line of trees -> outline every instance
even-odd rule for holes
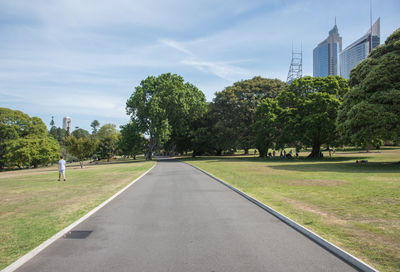
[[[130,126],[133,134],[142,133],[148,136],[146,158],[150,160],[154,150],[170,153],[184,153],[192,150],[192,155],[213,154],[218,155],[230,153],[242,148],[247,154],[250,148],[257,148],[261,156],[267,156],[269,148],[280,149],[286,147],[312,147],[309,157],[321,157],[321,146],[329,147],[345,145],[368,146],[387,140],[399,141],[400,130],[400,30],[396,30],[384,44],[374,49],[367,59],[360,63],[351,73],[349,82],[340,76],[316,77],[305,77],[295,80],[289,85],[277,79],[255,78],[238,82],[217,93],[211,104],[205,101],[204,94],[193,85],[184,81],[181,76],[170,74],[163,74],[157,77],[151,76],[142,81],[127,101],[127,114],[131,116]]]
[[[6,108],[0,108],[0,171],[7,167],[16,167],[20,168],[27,167],[37,167],[40,165],[45,165],[59,159],[59,150],[60,148],[58,142],[52,137],[49,134],[46,126],[40,118],[36,117],[32,117],[20,111]]]
[[[53,118],[50,123],[51,127],[49,131],[43,121],[37,117],[32,117],[20,111],[6,108],[0,108],[0,171],[5,169],[35,167],[52,163],[58,161],[62,153],[68,161],[79,161],[82,168],[84,160],[89,159],[95,160],[106,159],[109,161],[113,156],[118,155],[136,158],[137,154],[143,154],[146,150],[149,141],[130,123],[121,127],[120,132],[114,124],[106,124],[100,127],[100,123],[96,120],[91,123],[92,131],[91,133],[86,130],[81,128],[77,128],[69,134],[65,129],[56,127]]]
[[[289,85],[277,79],[269,79],[258,77],[237,82],[221,91],[216,93],[212,102],[206,102],[204,94],[194,85],[185,81],[181,76],[173,74],[162,74],[158,77],[150,76],[140,83],[126,103],[126,110],[131,119],[129,123],[120,127],[120,131],[112,124],[101,125],[96,119],[91,124],[92,132],[78,128],[69,135],[64,129],[56,127],[52,119],[50,132],[39,117],[31,117],[20,111],[0,107],[0,169],[16,167],[35,167],[56,161],[61,152],[72,155],[83,164],[84,159],[109,159],[117,154],[136,158],[136,155],[145,153],[147,159],[151,159],[154,151],[161,151],[174,154],[192,152],[193,156],[208,154],[223,155],[242,149],[247,153],[250,148],[257,148],[261,156],[266,156],[270,148],[279,149],[287,147],[312,147],[309,157],[321,157],[321,145],[326,147],[348,145],[367,147],[379,144],[384,140],[399,141],[400,133],[400,29],[398,29],[381,45],[374,49],[368,57],[352,70],[349,81],[339,76],[317,77],[305,77],[295,80]]]

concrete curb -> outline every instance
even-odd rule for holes
[[[268,212],[299,232],[319,245],[343,260],[351,265],[357,269],[361,271],[370,272],[379,272],[375,269],[354,256],[333,244],[324,239],[318,235],[299,224],[280,213],[268,206],[262,203],[238,189],[230,185],[224,181],[191,164],[184,162],[185,163],[200,171],[229,188],[250,201]]]
[[[78,225],[87,219],[122,193],[139,180],[149,172],[157,165],[157,161],[151,168],[130,183],[111,197],[105,201],[85,215],[62,230],[29,252],[10,265],[0,271],[3,272],[13,272],[24,264],[38,254],[47,247],[70,231]]]

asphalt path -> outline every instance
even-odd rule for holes
[[[186,164],[172,160],[164,160],[158,162],[156,167],[140,180],[119,196],[88,219],[76,227],[73,231],[89,231],[87,238],[73,239],[60,238],[17,270],[33,272],[58,271],[185,271],[305,271],[355,271],[355,269],[251,202],[201,172]]]

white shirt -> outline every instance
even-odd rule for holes
[[[58,161],[59,169],[60,170],[65,170],[66,161],[62,159]]]

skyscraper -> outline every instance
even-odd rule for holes
[[[380,18],[379,17],[375,23],[372,26],[367,33],[344,49],[340,54],[340,75],[345,78],[349,79],[351,69],[352,69],[368,56],[372,49],[376,47],[380,44]]]
[[[71,118],[69,117],[64,117],[63,120],[63,129],[64,129],[69,133],[71,130]]]
[[[335,24],[332,30],[329,31],[329,36],[316,47],[313,51],[313,77],[325,77],[329,75],[339,75],[339,54],[342,49],[342,39],[339,34],[335,19]]]

